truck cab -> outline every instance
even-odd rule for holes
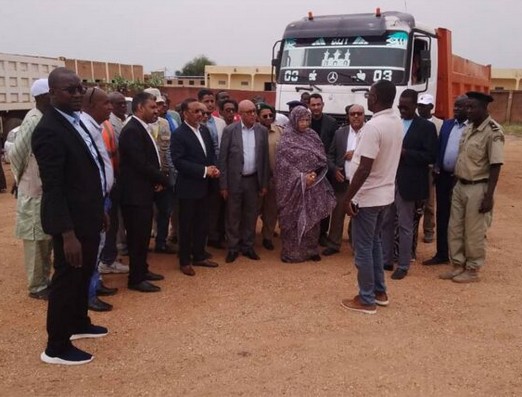
[[[340,120],[345,120],[345,106],[351,104],[360,104],[366,108],[365,94],[373,83],[382,79],[392,81],[397,87],[397,101],[402,91],[408,88],[412,88],[419,92],[437,95],[437,84],[438,46],[436,30],[428,27],[417,25],[412,15],[399,12],[381,12],[378,8],[375,13],[344,15],[314,16],[310,13],[307,17],[289,24],[284,33],[277,54],[272,63],[275,69],[276,83],[276,110],[283,112],[287,111],[286,103],[299,98],[303,91],[321,94],[325,104],[324,111]]]

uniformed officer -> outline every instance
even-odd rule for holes
[[[439,276],[443,279],[450,279],[455,282],[462,283],[474,282],[479,280],[478,273],[485,261],[485,236],[489,219],[493,206],[493,197],[503,160],[504,135],[501,126],[490,117],[487,110],[488,103],[492,102],[493,98],[486,94],[478,92],[466,92],[469,99],[466,107],[469,123],[461,138],[458,157],[455,169],[456,184],[453,190],[448,235],[450,257],[453,269]]]

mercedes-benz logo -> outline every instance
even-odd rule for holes
[[[337,72],[333,71],[327,75],[327,81],[332,84],[336,82],[338,80],[338,76]]]

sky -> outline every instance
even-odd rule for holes
[[[72,58],[144,65],[145,72],[165,69],[170,76],[195,56],[204,54],[220,65],[255,66],[270,65],[273,44],[281,38],[287,23],[306,17],[309,10],[315,15],[323,15],[374,12],[377,6],[383,11],[405,11],[412,14],[418,22],[434,27],[443,27],[453,31],[453,52],[476,62],[499,68],[522,68],[520,21],[522,10],[522,0],[310,0],[40,0],[0,0],[1,11],[0,34],[0,52],[17,54]]]

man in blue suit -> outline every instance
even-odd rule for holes
[[[467,96],[459,96],[454,103],[454,118],[444,121],[440,131],[439,142],[439,149],[436,162],[434,168],[434,178],[436,189],[436,200],[437,204],[436,213],[436,238],[437,250],[434,257],[423,262],[423,265],[435,265],[449,263],[448,234],[448,226],[450,214],[452,192],[454,183],[454,178],[453,174],[459,149],[459,143],[463,132],[467,124],[467,115],[465,107],[467,100]]]

